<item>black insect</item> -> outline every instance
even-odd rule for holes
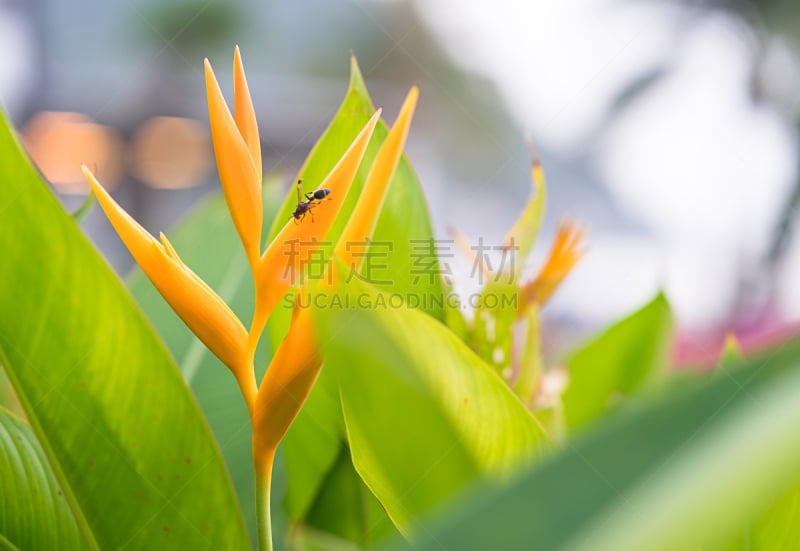
[[[311,215],[312,223],[314,219],[312,209],[320,205],[331,192],[331,190],[326,188],[318,189],[312,192],[308,192],[303,195],[301,187],[303,181],[298,178],[297,185],[297,191],[298,203],[292,215],[296,224],[304,219],[307,214]]]

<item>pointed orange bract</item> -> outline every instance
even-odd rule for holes
[[[249,405],[254,401],[256,389],[254,373],[246,362],[246,348],[247,334],[240,321],[219,296],[182,262],[172,246],[163,234],[159,242],[115,202],[88,168],[83,165],[82,170],[105,213],[131,254],[162,296],[199,339],[233,372]]]
[[[228,109],[210,64],[206,58],[205,67],[210,125],[219,174],[223,191],[237,231],[241,239],[251,266],[255,266],[259,258],[263,218],[262,207],[262,182],[251,151],[255,123],[246,106],[250,101],[240,100],[243,104],[241,118],[243,127],[247,130],[250,147],[246,141]],[[240,96],[247,94],[247,88],[240,83]]]
[[[260,140],[256,117],[243,66],[240,51],[237,45],[234,54],[234,116],[237,127],[249,150],[257,173],[258,182],[262,182],[262,161]]]
[[[583,237],[584,231],[582,227],[575,222],[567,221],[562,221],[559,226],[558,231],[548,258],[546,262],[535,279],[520,288],[520,296],[519,313],[524,312],[528,305],[534,303],[541,305],[545,303],[552,295],[564,279],[583,255],[583,251],[578,248]]]
[[[356,257],[354,250],[348,250],[348,243],[362,243],[372,235],[384,200],[402,154],[418,98],[419,90],[415,85],[409,92],[394,125],[381,146],[371,167],[357,203],[349,218],[335,249],[334,256],[344,261],[346,266],[358,269],[363,257],[363,253]]]

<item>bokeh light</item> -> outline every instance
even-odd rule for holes
[[[153,117],[144,123],[135,133],[130,144],[130,164],[132,172],[137,178],[150,187],[161,189],[183,189],[197,186],[203,183],[210,173],[212,162],[212,154],[208,132],[204,125],[194,120],[175,117]]]
[[[44,111],[36,114],[26,123],[21,132],[23,144],[34,162],[46,179],[64,193],[88,193],[88,187],[80,169],[81,163],[94,168],[110,188],[115,188],[120,182],[123,171],[122,155],[123,143],[120,137],[114,129],[97,123],[85,114],[72,112],[54,112]]]

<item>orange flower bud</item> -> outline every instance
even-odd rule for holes
[[[547,301],[583,255],[583,251],[578,248],[584,234],[583,228],[575,222],[567,221],[562,221],[559,226],[558,231],[548,258],[544,265],[535,279],[520,287],[520,300],[518,312],[522,313],[531,304],[535,303],[541,305]]]
[[[234,120],[226,104],[210,64],[206,58],[205,67],[210,124],[216,159],[223,192],[234,222],[251,266],[255,266],[259,258],[263,219],[262,204],[262,189],[260,159],[260,149],[258,156],[258,167],[252,151],[260,148],[255,120],[243,74],[236,76],[238,104],[242,106],[237,111],[238,122]]]

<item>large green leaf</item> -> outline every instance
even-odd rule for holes
[[[286,436],[283,445],[287,463],[287,473],[289,484],[285,505],[290,518],[299,522],[307,515],[320,491],[326,477],[332,470],[346,438],[339,400],[338,387],[332,373],[327,369],[323,368],[313,389]]]
[[[230,372],[191,332],[163,299],[144,274],[137,267],[128,279],[128,286],[135,298],[166,343],[198,400],[220,446],[233,481],[250,534],[254,542],[256,527],[254,481],[251,446],[251,429],[249,416],[238,386]],[[170,240],[185,262],[205,281],[210,285],[245,323],[249,322],[254,306],[253,281],[245,255],[223,197],[217,193],[196,208],[169,234]],[[274,214],[278,201],[277,191],[278,182],[270,177],[263,191],[265,219],[269,221]],[[258,365],[265,365],[269,359],[269,346],[261,346],[256,361]]]
[[[394,531],[391,524],[378,501],[358,476],[354,474],[350,454],[346,446],[342,445],[340,455],[325,480],[323,487],[315,499],[313,508],[308,512],[308,524],[365,547],[369,547]],[[350,506],[342,511],[342,502]]]
[[[796,437],[800,419],[800,349],[797,342],[768,356],[729,370],[726,375],[682,386],[643,403],[618,411],[579,436],[567,449],[503,488],[476,487],[437,526],[426,524],[428,530],[421,534],[416,549],[524,549],[665,550],[706,548],[723,541],[744,523],[800,481],[800,438]],[[771,549],[790,549],[774,542]]]
[[[420,297],[419,308],[441,320],[445,314],[443,299],[446,295],[436,257],[430,251],[433,234],[423,193],[408,159],[404,155],[391,182],[373,237],[375,255],[373,269],[364,270],[363,275],[380,286],[400,295]],[[345,437],[338,400],[338,389],[323,375],[313,389],[303,409],[293,424],[284,440],[288,474],[287,505],[290,517],[296,522],[302,522],[318,498],[323,500],[326,477],[332,473]],[[357,65],[353,58],[350,85],[342,104],[330,125],[311,152],[299,173],[308,189],[312,189],[322,180],[373,113],[374,108]],[[370,167],[388,132],[386,124],[381,121],[377,127],[340,215],[326,240],[333,243],[340,234],[363,186]],[[290,310],[278,307],[270,320],[269,330],[273,345],[283,338],[288,328]],[[272,227],[271,236],[285,223],[296,203],[296,195],[293,187],[288,193]],[[346,501],[337,509],[330,510],[331,514],[362,506],[360,501]],[[352,484],[356,483],[356,474],[351,472]]]
[[[0,369],[0,406],[21,417],[24,417],[24,414],[12,386],[5,373],[4,370]]]
[[[127,548],[247,549],[247,534],[222,457],[203,416],[172,359],[117,277],[98,255],[29,164],[5,122],[0,122],[0,248],[4,252],[0,270],[0,357],[89,548]]]
[[[800,484],[796,484],[764,511],[746,525],[735,540],[723,548],[729,551],[752,551],[778,549],[800,549],[800,495]],[[740,364],[744,359],[743,351],[733,335],[728,335],[725,340],[718,366],[713,375],[717,377],[727,377],[727,370]]]
[[[0,505],[0,547],[12,549],[54,549],[67,550],[84,548],[75,520],[43,452],[31,429],[25,422],[6,410],[0,408]]]
[[[791,490],[771,505],[749,523],[735,541],[723,547],[727,551],[769,551],[775,549],[800,549],[800,504],[800,484],[796,484]]]
[[[664,295],[659,293],[653,300],[636,312],[617,323],[572,355],[568,362],[570,382],[563,396],[565,414],[568,427],[573,428],[583,425],[596,418],[617,400],[633,393],[664,376],[666,372],[673,323],[669,305]]]
[[[541,426],[497,375],[440,322],[417,310],[391,307],[391,296],[353,280],[349,285],[341,287],[342,295],[335,295],[342,304],[360,305],[357,309],[332,308],[319,310],[320,334],[325,347],[326,366],[338,379],[349,444],[356,469],[401,531],[407,534],[419,533],[418,517],[453,495],[476,478],[506,476],[521,465],[529,463],[549,447]]]

